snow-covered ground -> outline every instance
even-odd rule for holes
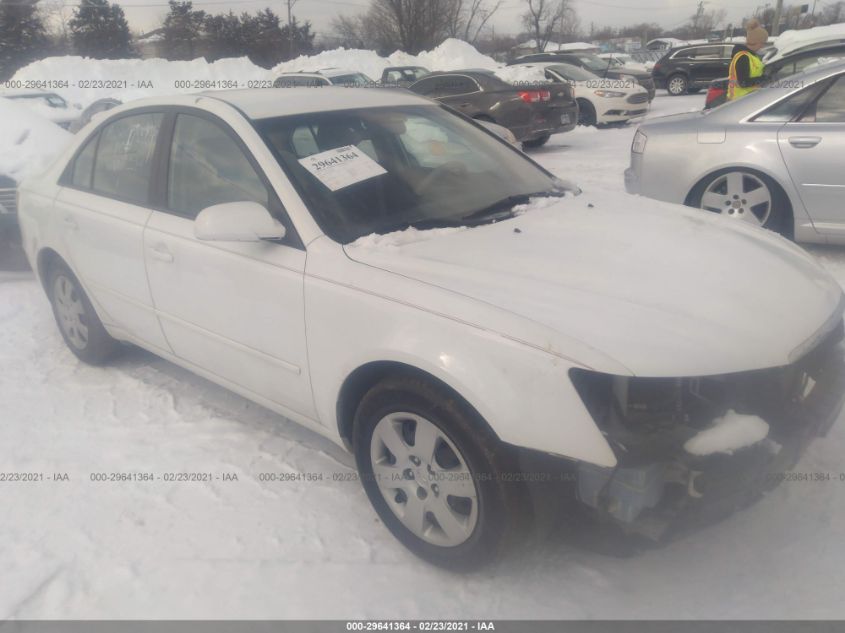
[[[832,481],[787,482],[754,507],[667,546],[627,558],[603,555],[553,536],[482,572],[463,577],[441,571],[414,559],[379,523],[358,483],[338,480],[354,473],[352,459],[328,441],[148,353],[132,349],[107,368],[81,365],[63,344],[41,288],[31,275],[0,275],[0,472],[41,472],[46,481],[20,483],[0,482],[3,519],[0,524],[0,618],[652,618],[845,618],[843,602],[845,555],[845,487],[838,474],[845,471],[845,424],[840,421],[826,440],[816,442],[796,470],[833,474]],[[535,157],[557,174],[580,184],[586,196],[598,190],[621,190],[634,126],[609,129],[581,129],[554,137]],[[116,483],[91,481],[91,473],[185,473],[211,473],[212,482],[131,481]],[[660,95],[654,103],[654,116],[699,108],[703,97],[670,98]],[[844,284],[845,249],[812,249]],[[260,482],[260,473],[322,473],[323,481]],[[47,481],[55,473],[66,473],[70,481]],[[237,474],[238,481],[224,481],[223,474]]]

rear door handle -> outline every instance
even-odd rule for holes
[[[788,141],[793,147],[800,148],[811,148],[817,146],[822,141],[822,137],[806,136],[797,136],[793,137],[789,137]]]
[[[63,225],[70,230],[76,231],[79,227],[77,222],[72,216],[68,215],[63,218]]]
[[[170,263],[174,261],[174,258],[167,248],[164,244],[159,244],[149,249],[151,257],[159,261]]]

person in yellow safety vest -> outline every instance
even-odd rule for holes
[[[763,73],[765,67],[757,52],[764,47],[768,39],[768,33],[760,24],[758,20],[752,18],[747,25],[746,46],[738,45],[734,47],[731,63],[729,69],[729,76],[727,96],[728,101],[738,99],[758,89],[765,80]]]

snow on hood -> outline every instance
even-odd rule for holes
[[[732,454],[736,451],[753,445],[768,437],[769,425],[761,418],[754,415],[741,415],[730,409],[724,416],[714,420],[711,427],[707,428],[688,440],[684,445],[685,451],[695,456],[704,456],[717,453]]]
[[[834,42],[845,39],[845,24],[841,23],[801,30],[790,30],[779,35],[776,41],[772,42],[770,37],[770,44],[774,44],[777,52],[767,58],[767,62],[776,58],[780,58],[804,46],[814,44],[826,42]]]
[[[8,99],[0,98],[0,175],[8,176],[19,182],[25,177],[39,172],[48,166],[73,138],[71,134],[38,114],[28,107]]]
[[[566,357],[567,341],[576,340],[593,348],[640,376],[692,376],[720,374],[789,364],[791,353],[819,332],[839,307],[842,289],[807,253],[775,234],[715,215],[629,195],[605,192],[563,199],[545,208],[531,208],[516,218],[467,230],[439,233],[427,239],[390,240],[388,249],[371,240],[345,247],[350,259],[457,293],[558,333],[560,339],[546,346]]]

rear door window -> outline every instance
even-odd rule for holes
[[[818,100],[802,117],[801,122],[832,123],[845,123],[845,75],[841,75],[825,92]]]
[[[149,202],[150,184],[154,151],[160,130],[163,114],[159,113],[145,113],[122,117],[106,126],[101,132],[93,172],[92,188],[95,192],[139,205],[144,205]]]

